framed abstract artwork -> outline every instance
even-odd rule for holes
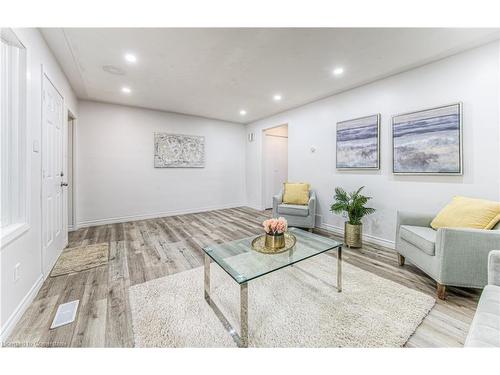
[[[380,169],[380,114],[373,115],[345,121],[338,122],[336,129],[336,168],[340,170],[361,169]]]
[[[392,121],[393,161],[393,174],[430,174],[459,175],[463,174],[462,167],[462,103],[457,103],[449,105],[393,116]]]
[[[205,138],[202,136],[195,136],[178,134],[158,133],[154,133],[154,168],[200,168],[204,167],[205,157]]]

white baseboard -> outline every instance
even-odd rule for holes
[[[45,278],[41,274],[32,287],[22,300],[15,310],[7,320],[5,324],[2,328],[0,335],[0,346],[5,342],[12,332],[18,322],[30,304],[32,303],[41,287]]]
[[[76,224],[75,230],[81,228],[89,227],[93,226],[128,222],[132,221],[152,219],[164,217],[188,214],[204,212],[216,210],[232,208],[246,206],[246,203],[237,203],[224,205],[212,206],[197,208],[181,210],[174,210],[163,212],[147,214],[134,215],[108,218],[84,221],[80,222]]]
[[[244,206],[258,211],[263,211],[266,209],[264,208],[255,206],[247,204],[242,205]]]
[[[363,240],[364,242],[382,246],[392,249],[395,249],[395,242],[385,239],[371,235],[363,233]],[[323,223],[318,227],[330,231],[338,235],[343,236],[344,232],[344,228],[325,223]]]

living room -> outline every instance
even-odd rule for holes
[[[2,50],[1,79],[2,129],[1,344],[9,354],[28,348],[239,348],[239,353],[274,353],[273,348],[336,348],[474,348],[500,348],[500,28],[471,25],[448,27],[379,27],[310,27],[194,27],[108,27],[67,27],[60,23],[48,27],[18,27],[2,18]]]

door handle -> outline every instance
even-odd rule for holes
[[[61,182],[60,185],[61,187],[65,187],[63,186],[67,187],[68,185],[68,183],[66,182]]]

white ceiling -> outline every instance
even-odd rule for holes
[[[156,109],[244,123],[250,122],[441,58],[499,38],[499,29],[445,29],[401,28],[397,29],[339,28],[304,29],[198,28],[101,29],[93,28],[67,28],[63,29],[41,29],[43,35],[64,70],[79,98]],[[122,69],[125,75],[113,75],[102,70],[106,64]],[[131,64],[126,62],[123,55],[132,51],[137,57],[137,63]],[[338,66],[344,67],[344,73],[337,78],[331,72]],[[121,86],[129,86],[133,92],[128,95],[121,92]],[[279,102],[272,100],[277,92],[284,98]],[[247,111],[246,117],[239,114],[241,108]]]

